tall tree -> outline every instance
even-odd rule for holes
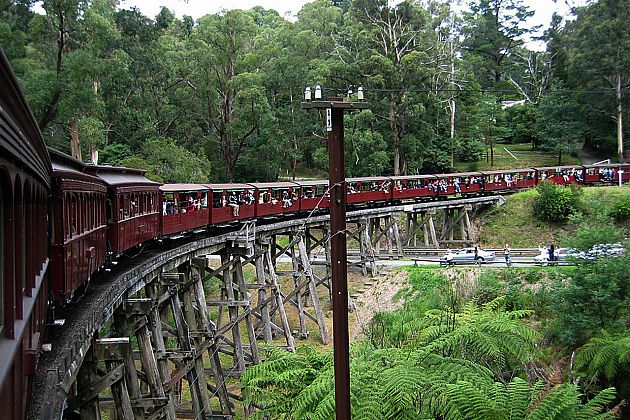
[[[526,37],[540,27],[525,27],[525,21],[535,13],[519,0],[474,0],[469,4],[470,12],[465,13],[465,23],[463,31],[466,38],[464,44],[465,58],[472,64],[480,84],[483,88],[490,87],[496,87],[507,80],[506,74],[510,70],[514,52],[527,41]]]
[[[404,160],[402,154],[404,138],[409,134],[406,126],[407,118],[417,114],[418,109],[414,109],[415,99],[404,91],[424,82],[426,87],[431,86],[430,69],[435,59],[426,53],[433,47],[426,39],[430,29],[428,12],[408,0],[391,7],[386,0],[361,0],[352,2],[350,12],[358,25],[357,31],[361,39],[361,43],[364,53],[357,56],[361,74],[367,79],[368,86],[379,89],[387,88],[388,92],[384,94],[385,115],[381,115],[389,125],[389,136],[393,157],[393,171],[397,176],[403,172]]]
[[[253,41],[257,34],[258,27],[249,13],[239,10],[231,10],[219,15],[211,15],[201,18],[196,29],[197,77],[197,85],[200,98],[204,105],[203,120],[211,137],[218,142],[221,157],[225,167],[226,177],[230,182],[234,180],[234,169],[239,159],[260,132],[263,119],[268,111],[269,107],[265,90],[263,72],[267,58],[256,49]]]
[[[569,73],[578,85],[587,86],[589,90],[608,88],[613,92],[614,98],[611,102],[612,107],[603,105],[603,110],[609,112],[611,119],[616,123],[617,153],[620,160],[624,158],[624,107],[627,101],[624,97],[624,92],[630,85],[630,28],[628,24],[630,17],[630,0],[602,0],[577,9],[575,22],[569,26],[569,40],[570,44],[569,63]],[[607,99],[604,94],[600,99],[590,98],[595,101],[600,102]]]

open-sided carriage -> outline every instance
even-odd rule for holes
[[[256,190],[252,185],[246,184],[220,184],[209,184],[205,185],[210,189],[209,196],[211,209],[210,220],[211,224],[227,223],[231,222],[255,217],[256,199]]]
[[[210,212],[208,204],[209,187],[201,184],[165,184],[160,187],[162,215],[161,219],[162,223],[162,236],[168,236],[205,228],[210,222]]]

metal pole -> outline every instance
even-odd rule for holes
[[[332,129],[328,135],[330,202],[331,250],[332,258],[331,263],[332,283],[333,335],[335,384],[336,420],[342,420],[351,419],[350,396],[349,342],[348,323],[347,255],[346,244],[346,190],[344,160],[344,144],[343,109],[332,108]]]

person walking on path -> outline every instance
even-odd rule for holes
[[[504,256],[506,265],[508,268],[511,264],[510,249],[509,244],[505,244],[504,251]]]

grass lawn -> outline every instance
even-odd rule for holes
[[[558,158],[556,154],[551,154],[539,151],[534,151],[529,143],[523,144],[496,144],[494,147],[494,166],[490,166],[490,162],[486,160],[485,155],[480,161],[474,162],[455,162],[455,171],[462,171],[495,170],[501,169],[524,168],[539,166],[554,166],[558,164]],[[567,155],[562,158],[562,165],[581,164],[580,158]],[[514,156],[510,155],[511,152]]]

